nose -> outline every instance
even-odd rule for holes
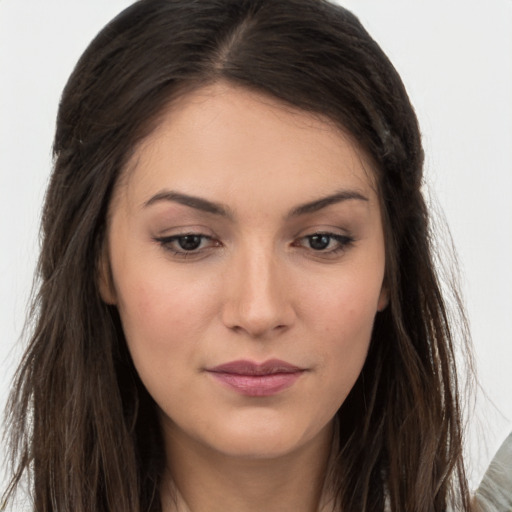
[[[289,329],[295,321],[296,314],[291,299],[291,289],[287,281],[284,261],[280,263],[270,250],[248,251],[245,255],[240,255],[232,263],[227,273],[224,288],[226,294],[222,312],[222,320],[225,326],[232,330],[242,333],[254,338],[267,338],[272,337]]]

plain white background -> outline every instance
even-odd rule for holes
[[[401,74],[417,111],[422,128],[427,157],[426,168],[428,192],[444,210],[458,251],[464,292],[473,334],[477,367],[481,387],[475,411],[471,413],[468,435],[468,448],[472,465],[472,483],[477,482],[491,455],[512,428],[512,25],[512,0],[429,0],[345,0],[342,4],[354,11],[387,53]],[[77,59],[90,41],[106,22],[131,2],[124,0],[45,0],[0,0],[0,245],[0,408],[4,405],[15,366],[20,354],[20,340],[38,247],[38,226],[41,205],[51,166],[50,150],[59,95]]]

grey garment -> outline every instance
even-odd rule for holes
[[[493,459],[483,478],[481,483],[476,492],[474,497],[477,508],[480,512],[512,512],[512,432],[504,442]]]

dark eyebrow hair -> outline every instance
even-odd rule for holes
[[[202,211],[213,214],[227,217],[231,217],[231,215],[226,207],[220,204],[198,197],[172,191],[165,190],[158,193],[153,196],[142,205],[146,207],[161,201],[169,201],[178,203]]]
[[[167,201],[174,202],[199,210],[209,213],[222,216],[229,218],[233,217],[228,208],[219,203],[216,203],[206,199],[173,191],[163,190],[153,196],[143,204],[144,208],[161,201]],[[352,190],[343,190],[322,198],[298,206],[291,210],[287,217],[293,217],[316,212],[333,204],[349,200],[355,200],[368,201],[368,198],[356,191]]]
[[[349,200],[355,200],[368,201],[368,198],[361,194],[361,193],[354,190],[343,190],[333,194],[296,207],[290,212],[289,216],[292,217],[316,212],[333,204]]]

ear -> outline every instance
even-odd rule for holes
[[[388,306],[389,302],[389,292],[387,286],[383,283],[381,290],[378,301],[377,308],[377,312],[381,312]]]
[[[105,241],[97,265],[97,275],[96,279],[99,292],[102,299],[106,304],[112,305],[116,305],[117,299],[113,282],[113,278],[111,270],[110,261],[106,242]]]

